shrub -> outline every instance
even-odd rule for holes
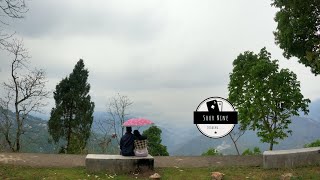
[[[213,148],[209,148],[207,151],[207,152],[202,153],[202,156],[216,156],[221,155],[223,154],[219,153],[217,149]]]
[[[241,154],[243,155],[257,155],[261,154],[261,149],[260,151],[259,147],[254,147],[253,151],[252,151],[248,148]]]
[[[311,144],[305,144],[304,146],[305,148],[312,147],[320,147],[320,139],[319,139],[315,141],[310,143]]]

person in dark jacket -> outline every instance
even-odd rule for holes
[[[123,135],[120,141],[120,149],[121,151],[120,150],[121,155],[126,156],[134,156],[134,135],[132,133],[132,128],[130,127],[126,127],[126,131],[125,135]]]

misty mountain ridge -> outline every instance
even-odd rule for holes
[[[168,152],[172,155],[200,155],[204,152],[211,148],[215,148],[223,154],[237,154],[233,143],[229,135],[222,138],[216,139],[211,138],[207,137],[200,133],[195,124],[191,124],[186,128],[180,128],[176,126],[171,126],[167,124],[163,127],[167,127],[163,131],[163,144],[173,145],[168,147]],[[309,112],[307,116],[301,113],[299,117],[295,116],[291,118],[292,122],[289,127],[292,131],[292,135],[289,134],[288,137],[283,140],[278,140],[279,144],[274,144],[274,150],[286,149],[301,148],[306,144],[316,140],[316,139],[320,139],[320,99],[319,99],[309,104]],[[269,149],[269,143],[262,143],[259,138],[254,131],[247,130],[243,136],[241,136],[237,143],[240,153],[241,153],[248,148],[253,149],[255,146],[260,148],[261,152]]]
[[[196,156],[201,154],[211,148],[215,148],[223,154],[236,154],[236,151],[232,142],[229,136],[217,139],[208,138],[200,133],[195,124],[191,124],[191,120],[183,126],[180,126],[171,122],[162,121],[154,123],[162,130],[162,144],[166,146],[170,155],[179,155]],[[285,139],[274,145],[274,149],[284,149],[301,148],[306,144],[320,138],[320,100],[310,103],[310,112],[308,116],[292,117],[292,122],[288,127],[294,132]],[[50,139],[47,128],[47,120],[32,116],[28,116],[25,126],[23,126],[29,130],[23,138],[22,152],[34,152],[57,153],[60,145],[56,145],[48,142]],[[263,151],[268,149],[269,145],[266,143],[261,143],[259,139],[254,131],[246,131],[244,135],[237,142],[240,152],[242,152],[248,148],[258,147]],[[94,122],[92,126],[92,130],[96,135],[89,138],[88,149],[89,153],[101,153],[98,146],[97,137],[100,137],[102,132],[99,129],[97,123],[107,118],[108,116],[106,112],[94,112]],[[108,148],[108,153],[115,153],[118,147],[117,142],[113,139],[111,143],[111,147]],[[141,133],[150,126],[137,128],[135,127],[132,129],[139,129]],[[5,143],[3,138],[0,137],[1,144]],[[14,112],[9,115],[14,117]],[[109,136],[114,132],[110,131]]]
[[[303,148],[304,145],[313,141],[320,138],[320,121],[309,118],[299,117],[292,117],[292,123],[288,126],[292,131],[292,135],[289,134],[288,137],[283,140],[278,140],[279,144],[274,144],[274,150],[283,150],[288,149]],[[229,135],[222,138],[217,139],[209,138],[201,134],[188,140],[184,144],[177,148],[172,150],[171,155],[200,155],[204,152],[211,148],[215,148],[221,153],[225,155],[232,154],[237,154],[234,146]],[[260,148],[261,152],[269,149],[269,143],[261,143],[259,137],[257,137],[256,132],[249,130],[251,131],[246,131],[244,135],[240,137],[237,143],[240,153],[242,153],[245,149],[249,148],[252,150],[255,146]],[[196,127],[189,132],[194,133],[199,130]]]

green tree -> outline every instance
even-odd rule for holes
[[[82,59],[80,59],[75,66],[72,73],[67,77],[62,80],[56,87],[54,94],[55,104],[56,107],[51,110],[51,116],[48,123],[49,128],[48,130],[54,141],[56,144],[61,139],[66,140],[66,146],[65,151],[68,153],[81,153],[85,149],[87,141],[90,135],[91,127],[93,120],[94,103],[91,102],[91,98],[89,94],[90,86],[87,82],[89,72],[85,68],[84,63]]]
[[[167,147],[161,144],[162,140],[161,139],[161,135],[162,131],[156,126],[151,126],[151,127],[144,131],[143,134],[145,136],[148,138],[148,148],[149,154],[153,155],[154,156],[169,156],[169,154],[167,151]]]
[[[320,8],[320,4],[319,0],[297,0],[293,1],[279,0],[273,0],[272,5],[280,9],[276,14],[275,20],[278,24],[277,29],[274,33],[276,42],[284,51],[284,55],[287,59],[293,56],[298,58],[300,63],[304,64],[306,67],[310,67],[312,72],[317,76],[320,72]]]
[[[228,86],[229,90],[229,99],[238,110],[239,114],[239,122],[244,129],[257,130],[257,134],[261,141],[270,144],[269,150],[272,150],[274,144],[278,144],[278,140],[286,138],[292,131],[288,129],[288,126],[291,122],[290,117],[294,115],[298,116],[300,110],[306,114],[308,113],[308,104],[310,100],[304,98],[300,91],[300,83],[295,74],[287,69],[279,69],[277,62],[277,60],[270,60],[271,55],[264,47],[258,55],[248,51],[241,54],[233,61],[233,71],[230,75],[230,81]]]
[[[319,139],[315,141],[310,143],[311,144],[305,144],[304,146],[305,148],[312,147],[320,147],[320,139]]]
[[[221,155],[223,154],[219,153],[217,149],[213,148],[209,148],[206,152],[202,153],[201,156],[216,156]]]
[[[253,151],[252,151],[248,148],[241,154],[243,155],[260,155],[261,153],[261,149],[260,151],[259,147],[254,147]]]

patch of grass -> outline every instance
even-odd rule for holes
[[[1,165],[0,168],[0,177],[4,179],[8,178],[13,179],[64,179],[62,178],[69,179],[77,179],[85,177],[86,174],[83,168],[35,168],[23,166],[5,165]]]
[[[71,179],[69,180],[86,179],[88,180],[93,179],[117,179],[122,180],[128,179],[128,175],[121,175],[105,173],[95,173],[97,174],[88,173],[84,167],[72,168],[38,168],[25,166],[5,165],[0,165],[0,179],[11,179],[42,180],[46,180],[67,179],[65,180]]]
[[[271,169],[267,170],[260,167],[219,167],[197,168],[181,168],[177,167],[169,168],[156,168],[154,172],[147,172],[139,175],[127,174],[120,174],[98,173],[94,174],[88,173],[84,167],[74,168],[37,168],[24,166],[6,165],[0,165],[0,179],[30,179],[45,180],[68,179],[85,179],[89,180],[94,179],[115,179],[119,180],[136,179],[148,179],[149,175],[155,172],[159,173],[163,177],[160,179],[177,180],[181,179],[186,180],[207,180],[211,179],[211,172],[218,171],[225,174],[224,180],[253,179],[268,179],[272,180],[276,179],[280,179],[281,175],[285,173],[293,173],[293,179],[299,180],[310,179],[320,179],[320,166],[305,167],[290,169]]]
[[[251,179],[255,179],[259,180],[262,179],[271,180],[280,179],[281,175],[285,173],[292,173],[293,176],[292,179],[320,179],[320,166],[314,166],[312,167],[305,167],[290,169],[264,169],[261,167],[220,167],[198,168],[164,168],[160,169],[160,173],[164,179],[174,180],[175,179],[179,179],[202,180],[206,180],[210,179],[211,172],[217,171],[225,174],[224,180],[228,180]]]

